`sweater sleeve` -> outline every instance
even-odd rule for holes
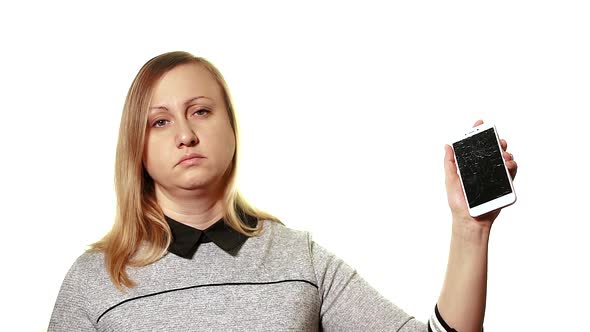
[[[431,319],[427,324],[418,321],[385,298],[370,285],[352,268],[343,261],[330,252],[313,241],[308,237],[312,262],[318,285],[318,290],[321,302],[320,319],[322,330],[326,332],[335,331],[388,331],[411,332],[424,332],[428,331],[447,332],[455,331],[446,324],[435,306],[433,314],[436,320]],[[430,326],[436,321],[437,326]]]
[[[86,298],[84,294],[84,288],[85,278],[80,272],[80,258],[71,266],[63,281],[57,297],[47,331],[49,332],[58,331],[62,332],[75,331],[97,331],[86,311]]]

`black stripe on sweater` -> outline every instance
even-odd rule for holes
[[[229,283],[209,284],[197,285],[179,288],[162,291],[158,292],[135,297],[125,300],[109,308],[105,311],[97,318],[97,324],[103,316],[108,312],[113,309],[127,302],[147,297],[154,296],[162,294],[171,292],[204,287],[226,286],[249,285],[266,285],[283,283],[292,282],[303,282],[309,284],[317,289],[318,287],[317,285],[309,281],[300,279],[294,279],[290,280],[284,280],[265,282],[241,282]]]

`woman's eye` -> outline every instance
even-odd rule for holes
[[[152,127],[159,128],[164,126],[168,121],[169,120],[161,119],[154,122],[153,123]],[[206,109],[199,109],[193,112],[193,115],[197,114],[196,115],[200,117],[207,115],[210,111]]]
[[[168,121],[167,120],[161,119],[156,121],[155,121],[153,125],[153,127],[160,127],[162,126],[164,121]]]
[[[210,112],[211,111],[204,109],[200,109],[196,110],[193,114],[195,114],[200,115],[198,116],[207,115],[205,114]],[[197,113],[201,112],[202,113],[198,114]]]

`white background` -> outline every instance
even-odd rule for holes
[[[443,146],[478,119],[495,123],[520,166],[515,186],[519,201],[503,211],[493,228],[490,245],[486,331],[582,330],[587,326],[589,286],[588,256],[589,154],[586,120],[590,104],[590,10],[585,1],[476,1],[324,2],[159,2],[136,1],[118,5],[22,1],[17,5],[0,4],[1,185],[0,190],[3,265],[1,275],[2,331],[41,331],[46,329],[63,276],[86,245],[100,238],[110,228],[114,215],[113,168],[119,121],[126,92],[139,68],[152,57],[171,50],[185,50],[211,60],[224,73],[234,97],[243,134],[242,190],[252,202],[282,219],[289,227],[311,231],[317,241],[353,266],[384,295],[422,321],[426,321],[438,297],[445,272],[451,226],[444,187]]]

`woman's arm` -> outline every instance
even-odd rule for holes
[[[453,232],[451,240],[447,269],[443,286],[438,301],[438,309],[441,315],[450,326],[460,332],[481,331],[484,319],[486,298],[489,227],[470,227],[465,225],[466,221],[453,220]]]
[[[460,332],[481,331],[485,312],[487,281],[488,245],[491,227],[500,212],[499,210],[491,212],[477,218],[473,218],[469,215],[458,174],[452,149],[448,144],[445,148],[445,178],[448,201],[452,214],[452,234],[446,275],[438,302],[438,309],[442,317],[451,327]],[[517,170],[517,165],[514,161],[512,155],[506,152],[507,144],[505,140],[501,140],[504,158],[511,177],[515,177]],[[473,125],[476,126],[484,122],[480,120]]]

